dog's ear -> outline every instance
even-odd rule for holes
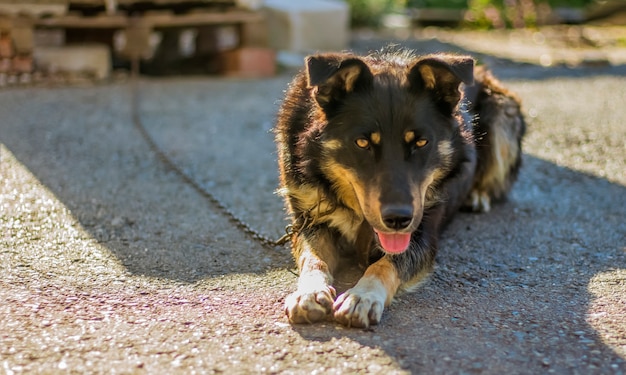
[[[411,88],[417,92],[425,90],[429,91],[444,111],[452,112],[457,105],[461,97],[460,84],[463,83],[469,86],[473,85],[474,79],[474,61],[472,57],[443,54],[426,56],[417,60],[410,69],[408,76]]]
[[[372,83],[373,76],[366,63],[360,59],[352,55],[344,54],[320,54],[306,57],[306,71],[308,82],[308,86],[313,89],[313,95],[321,107],[325,109],[342,99],[348,94],[366,87]]]

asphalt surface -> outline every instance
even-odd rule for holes
[[[522,97],[529,124],[522,172],[508,202],[483,215],[461,214],[444,233],[434,277],[419,291],[401,296],[385,311],[381,324],[368,330],[347,329],[330,322],[308,326],[290,326],[282,311],[284,297],[295,288],[293,264],[287,248],[267,249],[246,236],[156,157],[131,121],[131,84],[121,83],[81,87],[12,89],[0,91],[0,373],[235,373],[624,374],[626,370],[626,110],[626,79],[623,67],[545,68],[492,58],[495,71]],[[277,177],[272,127],[281,94],[292,73],[288,72],[270,80],[243,80],[200,77],[140,80],[140,118],[153,138],[172,160],[252,227],[269,236],[279,236],[286,221],[281,202],[274,193]],[[425,50],[456,48],[432,42],[414,44]],[[360,41],[354,48],[369,48],[375,41]],[[340,280],[344,289],[357,280]]]

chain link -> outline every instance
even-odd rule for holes
[[[232,224],[251,238],[267,248],[272,249],[283,246],[291,240],[294,234],[300,231],[305,225],[309,225],[310,220],[310,216],[302,220],[296,220],[294,224],[287,225],[285,229],[285,234],[277,240],[273,240],[267,236],[254,229],[247,223],[237,216],[220,200],[213,194],[201,186],[169,158],[165,152],[161,149],[150,135],[142,123],[139,112],[139,87],[137,76],[137,72],[133,69],[131,76],[131,92],[132,122],[152,151],[163,164],[200,195],[208,201]]]

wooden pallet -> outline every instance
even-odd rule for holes
[[[143,38],[135,37],[131,38],[135,41],[132,48],[142,52],[147,48],[145,35],[153,30],[172,28],[190,28],[215,25],[233,25],[237,27],[242,47],[264,47],[268,44],[264,24],[264,18],[261,13],[237,9],[233,9],[225,11],[197,11],[186,14],[175,14],[165,11],[148,13],[140,16],[130,16],[123,14],[101,14],[91,17],[72,14],[56,17],[34,19],[33,24],[34,28],[95,30],[99,29],[116,30],[126,30],[129,35],[141,34]],[[144,45],[140,45],[139,39],[144,41]]]
[[[143,25],[154,28],[177,27],[189,27],[209,25],[241,24],[259,22],[263,22],[263,17],[260,13],[241,10],[230,10],[225,12],[197,12],[186,14],[174,14],[167,12],[148,14],[137,17],[128,16],[119,14],[110,15],[104,14],[91,17],[70,14],[56,17],[36,19],[34,23],[36,27],[61,28],[99,28],[120,29],[130,27],[139,19]]]
[[[188,13],[178,14],[166,10],[152,11],[139,15],[129,15],[122,13],[109,14],[105,12],[92,16],[73,13],[50,17],[8,17],[8,28],[15,36],[18,30],[15,26],[20,25],[20,33],[29,35],[30,42],[20,44],[34,46],[33,37],[35,30],[64,30],[66,43],[105,43],[113,52],[113,36],[121,31],[125,35],[126,46],[117,56],[123,60],[131,61],[134,68],[139,67],[139,61],[156,62],[158,58],[175,63],[176,56],[172,59],[169,54],[176,55],[171,42],[177,39],[178,33],[191,29],[197,30],[198,36],[203,35],[203,52],[206,53],[206,47],[215,48],[211,41],[217,28],[227,27],[237,33],[237,44],[229,47],[230,51],[220,50],[211,50],[204,58],[216,60],[215,64],[223,74],[266,75],[273,69],[274,53],[267,48],[268,42],[264,16],[260,13],[237,8],[221,10],[200,8]],[[150,45],[150,40],[155,31],[168,38],[163,51],[158,55],[150,55],[155,50]],[[250,65],[251,60],[259,60],[258,68]],[[21,48],[27,53],[32,56],[32,48]]]
[[[56,16],[61,16],[67,13],[68,7],[68,3],[65,1],[51,1],[42,3],[30,2],[26,0],[24,1],[7,1],[0,0],[0,14],[11,16],[21,16],[25,15],[31,17]]]

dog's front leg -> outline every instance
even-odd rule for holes
[[[333,307],[335,320],[345,326],[365,328],[380,322],[384,308],[390,304],[399,289],[406,290],[411,290],[423,282],[433,269],[437,246],[437,235],[444,213],[444,207],[438,206],[432,208],[425,214],[425,218],[417,232],[413,234],[410,246],[403,254],[387,254],[367,268],[364,274],[355,286],[338,297]]]
[[[391,261],[389,256],[385,256],[368,267],[362,277],[355,286],[347,291],[338,298],[333,307],[334,311],[334,317],[337,322],[349,327],[357,327],[364,328],[376,324],[380,321],[384,308],[390,304],[401,282],[395,267]]]
[[[334,245],[329,232],[321,228],[313,228],[302,231],[296,236],[293,246],[293,253],[300,272],[296,291],[288,296],[285,301],[285,311],[291,323],[311,323],[323,320],[330,316],[336,292],[332,284],[332,274],[337,262],[337,258]]]

